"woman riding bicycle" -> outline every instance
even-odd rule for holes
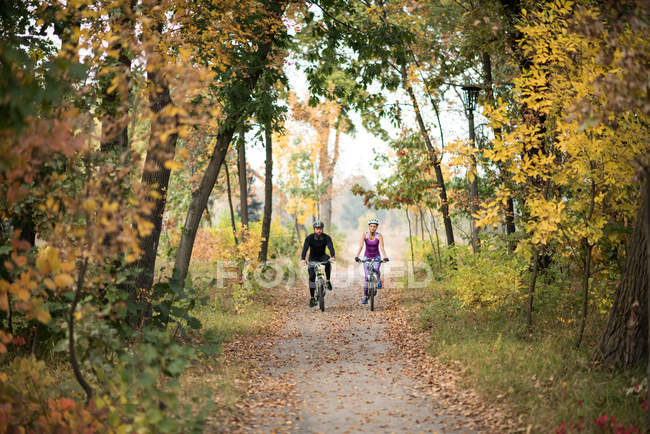
[[[355,260],[359,261],[359,255],[365,243],[365,257],[371,259],[385,257],[384,261],[388,261],[384,248],[383,236],[377,231],[379,220],[375,217],[368,219],[368,231],[362,234],[358,251],[355,257]],[[370,263],[363,263],[365,276],[364,287],[364,296],[361,303],[365,305],[368,301],[368,280],[370,272]],[[374,262],[372,265],[379,279],[377,287],[381,289],[380,269],[380,262]]]
[[[330,279],[331,271],[331,267],[330,263],[335,261],[335,253],[331,237],[323,232],[324,223],[317,219],[313,224],[314,232],[305,239],[301,255],[301,264],[307,265],[306,255],[309,249],[309,261],[326,262],[325,271],[327,280],[325,286],[328,290],[332,290]],[[316,274],[314,268],[310,266],[308,270],[309,272],[309,283],[310,297],[309,306],[313,308],[316,304],[315,293],[315,278]],[[326,249],[328,247],[331,257],[325,254]]]

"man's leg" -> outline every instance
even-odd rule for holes
[[[315,306],[315,297],[314,299],[315,291],[315,271],[314,267],[309,266],[308,268],[309,276],[309,280],[310,302],[310,307],[311,307]]]
[[[331,263],[329,262],[327,262],[325,266],[325,271],[327,283],[326,281],[326,287],[328,290],[332,290],[332,286],[330,281],[331,273]],[[325,258],[327,259],[323,259],[323,261],[328,260],[329,260],[329,257]]]

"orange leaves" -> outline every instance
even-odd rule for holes
[[[68,274],[62,273],[63,274],[58,274],[53,278],[54,282],[57,287],[63,289],[72,287],[74,283],[74,278]]]

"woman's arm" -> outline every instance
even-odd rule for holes
[[[383,258],[387,258],[387,256],[384,249],[384,245],[383,236],[380,234],[378,234],[379,244],[380,249],[382,257]]]
[[[356,253],[355,257],[359,257],[360,254],[364,245],[365,237],[365,232],[361,237],[360,243],[357,254]]]

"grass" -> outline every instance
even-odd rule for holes
[[[443,362],[461,366],[466,386],[473,387],[489,402],[504,400],[509,406],[537,431],[552,431],[561,425],[569,432],[584,430],[590,432],[601,429],[594,421],[604,415],[614,416],[617,424],[622,423],[626,428],[634,427],[645,433],[647,416],[640,404],[642,400],[638,394],[626,394],[627,390],[645,378],[644,367],[634,370],[616,371],[593,365],[591,359],[604,325],[605,315],[592,308],[582,344],[579,350],[575,348],[578,327],[577,320],[580,294],[554,279],[541,280],[537,296],[533,331],[525,329],[525,312],[512,305],[498,311],[475,308],[463,308],[448,285],[449,277],[445,276],[420,293],[404,292],[405,300],[416,311],[420,327],[430,333],[429,350]]]
[[[266,295],[258,291],[239,288],[238,285],[218,287],[214,284],[212,266],[208,263],[194,263],[191,271],[193,276],[200,276],[193,279],[195,288],[203,295],[207,296],[208,303],[196,307],[192,313],[202,322],[201,333],[208,332],[214,336],[221,345],[240,338],[251,337],[263,333],[273,317],[273,312],[269,307],[270,301]],[[209,395],[216,407],[207,420],[210,426],[219,426],[224,424],[237,412],[237,405],[241,397],[242,391],[238,384],[247,376],[245,365],[227,363],[221,350],[212,355],[203,355],[183,376],[183,387],[189,396],[197,391]],[[199,339],[194,343],[201,345],[201,337],[194,336]]]

